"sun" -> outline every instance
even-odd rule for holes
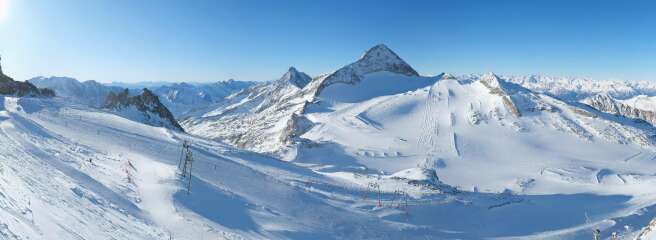
[[[7,18],[9,9],[9,0],[0,0],[0,23],[1,23]]]

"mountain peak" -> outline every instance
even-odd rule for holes
[[[367,74],[384,71],[409,76],[419,76],[419,74],[408,64],[384,44],[379,44],[364,52],[360,59],[355,62],[345,66],[330,74],[323,76],[320,81],[319,90],[317,94],[324,88],[330,85],[337,83],[356,84]]]
[[[386,71],[404,74],[404,75],[417,76],[419,74],[408,64],[402,59],[393,51],[390,48],[383,44],[379,44],[366,51],[356,63],[363,68],[373,68],[368,72],[382,71]]]
[[[398,55],[395,53],[388,47],[384,44],[379,44],[372,47],[366,51],[364,53],[361,57],[360,59],[364,59],[366,58],[383,56],[386,57],[394,57],[398,58]]]
[[[440,77],[441,80],[452,79],[457,79],[454,76],[448,73],[442,73]]]
[[[480,81],[488,86],[492,88],[501,88],[501,85],[500,80],[498,76],[492,72],[489,72],[481,76]]]
[[[288,82],[295,86],[299,88],[303,88],[313,79],[306,74],[297,70],[296,68],[292,66],[288,70],[280,79],[279,81],[284,82]]]

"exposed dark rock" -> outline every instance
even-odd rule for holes
[[[584,100],[584,103],[600,111],[617,115],[629,118],[643,120],[649,123],[654,126],[656,126],[656,112],[636,108],[630,105],[618,101],[609,95],[607,94],[599,94]]]
[[[0,95],[11,95],[19,97],[27,96],[38,97],[54,97],[55,95],[54,91],[46,88],[40,89],[28,82],[15,81],[14,79],[6,75],[2,72],[1,63],[0,64]]]
[[[184,132],[184,130],[178,123],[170,111],[161,103],[156,95],[148,89],[144,88],[141,94],[134,96],[129,96],[129,90],[127,89],[117,93],[112,92],[108,94],[104,108],[120,111],[133,107],[138,111],[142,113],[144,119],[136,119],[139,120],[143,120],[144,123],[151,125],[165,127]]]

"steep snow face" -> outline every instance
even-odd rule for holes
[[[656,125],[656,97],[650,97],[642,95],[624,100],[618,100],[607,94],[599,94],[584,100],[583,102],[600,111],[617,115],[629,118],[643,120],[653,125]]]
[[[178,123],[170,111],[160,102],[158,97],[148,89],[143,89],[141,94],[134,96],[129,96],[129,90],[126,89],[119,93],[110,93],[107,97],[106,101],[103,107],[112,111],[121,116],[135,121],[144,123],[153,126],[163,127],[180,131],[185,131]]]
[[[187,131],[193,134],[213,139],[218,139],[239,147],[260,152],[274,152],[279,150],[287,144],[289,133],[295,130],[289,128],[290,121],[294,121],[293,116],[302,112],[307,101],[311,100],[312,94],[300,87],[307,85],[308,76],[291,67],[280,79],[269,83],[265,83],[251,87],[227,97],[224,101],[201,110],[191,113],[189,117],[183,120],[182,124]]]
[[[108,94],[112,92],[119,92],[123,90],[122,88],[106,86],[102,84],[92,80],[81,82],[73,78],[65,77],[56,77],[37,77],[27,80],[31,83],[40,88],[48,88],[54,90],[57,96],[61,97],[73,102],[90,106],[99,107],[103,105]]]

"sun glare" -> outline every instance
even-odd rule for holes
[[[9,0],[0,0],[0,23],[4,22],[8,15],[9,5]]]

